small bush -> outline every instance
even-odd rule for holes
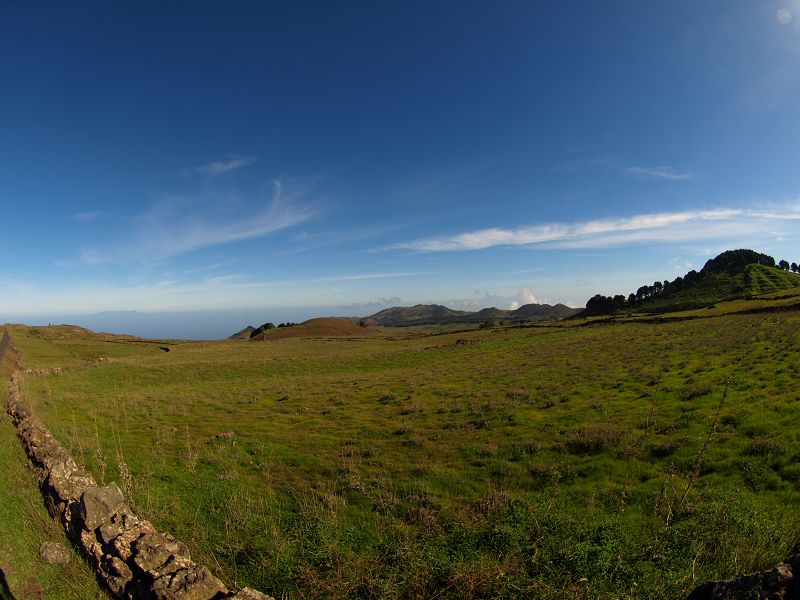
[[[778,441],[767,437],[759,437],[751,440],[745,452],[748,456],[780,456],[786,454],[786,447]]]
[[[732,429],[736,429],[740,423],[740,419],[737,415],[733,414],[729,414],[721,416],[720,423],[724,428]]]
[[[655,458],[664,458],[673,454],[679,447],[678,443],[674,441],[666,441],[661,443],[655,442],[649,444],[648,451],[651,456]]]
[[[800,484],[800,464],[792,464],[786,466],[782,468],[780,474],[782,479],[789,482],[796,484]]]
[[[689,383],[680,388],[680,399],[683,401],[687,401],[710,394],[713,388],[709,383]]]
[[[602,425],[578,430],[571,438],[566,441],[566,447],[569,452],[575,454],[591,455],[601,453],[611,448],[617,444],[624,435],[623,431],[616,427],[611,425]]]

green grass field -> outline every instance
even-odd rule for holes
[[[167,354],[154,345],[53,328],[11,330],[26,367],[43,367],[108,357],[101,365],[26,380],[22,392],[62,443],[102,481],[116,480],[132,496],[136,511],[189,544],[194,558],[208,565],[230,585],[248,585],[288,598],[538,597],[543,598],[682,598],[697,583],[773,566],[800,537],[800,314],[794,311],[765,315],[727,315],[671,323],[623,323],[583,327],[579,323],[427,334],[419,329],[366,339],[290,339],[261,343],[240,342],[176,343]]]
[[[99,589],[91,570],[81,559],[77,553],[73,554],[72,561],[64,567],[51,566],[39,556],[38,551],[43,542],[57,542],[69,546],[59,523],[49,516],[39,491],[35,472],[30,468],[10,418],[3,411],[0,415],[0,463],[3,467],[3,475],[0,479],[0,567],[9,589],[17,600],[41,599],[60,600],[85,600],[107,598]],[[0,402],[5,407],[7,378],[0,376]]]

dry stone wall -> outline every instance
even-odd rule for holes
[[[15,372],[11,377],[8,389],[7,408],[30,459],[39,471],[41,488],[50,513],[60,520],[69,538],[79,547],[95,569],[99,580],[115,598],[130,600],[274,600],[269,596],[248,588],[233,593],[205,567],[192,561],[186,546],[169,534],[158,532],[150,522],[137,518],[128,506],[119,487],[114,483],[104,486],[98,485],[90,474],[77,465],[70,455],[22,401],[20,392],[21,372]],[[29,371],[30,375],[43,374]]]
[[[731,580],[705,583],[695,588],[686,600],[796,600],[800,598],[800,546],[797,546],[783,562],[769,571],[748,575]]]

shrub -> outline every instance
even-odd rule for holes
[[[745,452],[748,456],[780,456],[786,453],[786,447],[778,441],[767,437],[758,437],[751,440]]]
[[[614,425],[599,425],[597,426],[580,429],[574,433],[572,437],[566,441],[566,447],[569,452],[575,454],[582,454],[586,455],[599,454],[616,445],[625,433]]]

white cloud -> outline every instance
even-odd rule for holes
[[[668,243],[678,241],[704,240],[714,238],[729,238],[735,241],[743,235],[766,234],[775,235],[775,227],[781,223],[800,219],[800,205],[791,205],[775,210],[716,209],[638,215],[617,219],[605,219],[573,223],[554,223],[534,225],[516,228],[487,228],[439,238],[432,238],[397,244],[391,248],[431,252],[478,250],[501,246],[577,248],[599,248],[640,243]]]
[[[533,293],[528,287],[522,287],[519,292],[519,299],[512,301],[509,305],[509,310],[515,310],[524,305],[529,304],[542,304],[543,302],[536,296]]]
[[[659,179],[670,180],[690,180],[696,177],[694,173],[688,172],[679,172],[668,166],[647,167],[637,166],[624,167],[624,172],[630,175],[639,177]]]
[[[216,161],[193,168],[192,171],[208,175],[216,175],[230,172],[246,166],[254,164],[258,159],[255,157],[240,156],[235,154],[230,154],[227,160]]]

